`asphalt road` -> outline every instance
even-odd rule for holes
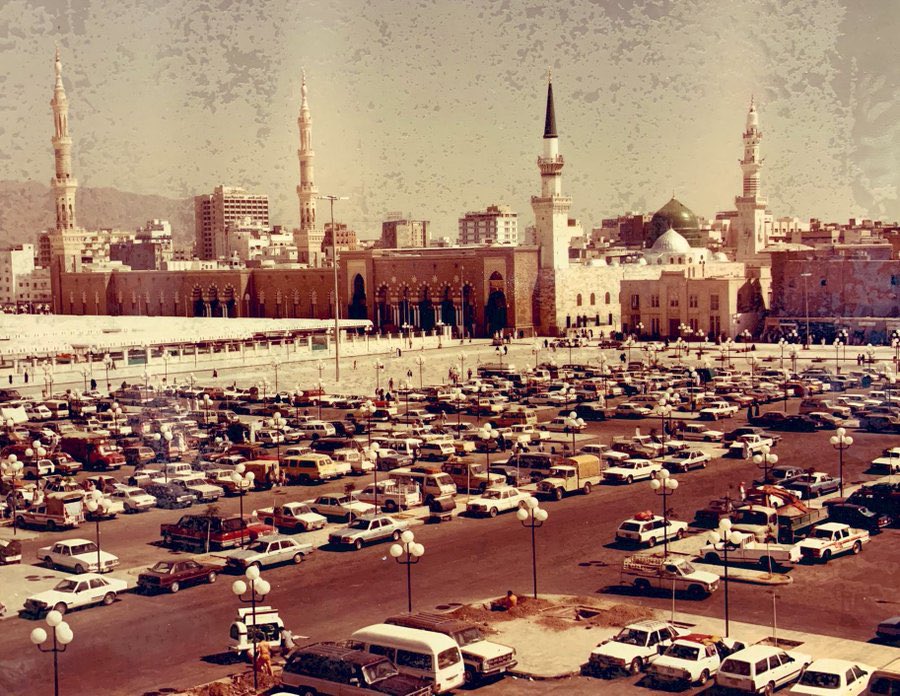
[[[232,579],[225,573],[215,585],[184,589],[179,594],[150,597],[127,594],[113,605],[72,612],[68,617],[76,638],[59,660],[63,694],[147,694],[188,687],[235,671],[227,655],[228,629],[239,605],[229,589]],[[387,544],[355,552],[320,550],[307,563],[263,571],[274,588],[265,601],[278,609],[290,629],[313,640],[336,639],[406,608],[405,574],[388,554]],[[416,527],[416,539],[425,545],[426,554],[413,570],[413,603],[422,610],[501,595],[508,587],[525,594],[531,591],[530,538],[513,515],[490,520],[457,519],[449,523]],[[631,596],[618,588],[620,560],[629,552],[611,543],[617,524],[640,509],[658,509],[660,502],[645,481],[628,487],[601,486],[591,494],[543,504],[551,515],[537,535],[539,592]],[[827,566],[802,566],[792,571],[796,582],[778,589],[778,623],[781,627],[867,641],[877,620],[897,613],[897,582],[891,571],[900,564],[896,530],[892,529],[875,538],[860,557],[837,559]],[[30,646],[28,635],[38,622],[15,618],[0,623],[0,694],[40,696],[52,693],[51,657]],[[180,511],[155,511],[102,524],[104,548],[121,556],[125,567],[158,560],[174,553],[157,546],[159,522],[180,516]],[[760,473],[752,462],[721,458],[704,470],[678,476],[681,485],[670,503],[682,519],[691,520],[694,511],[741,481],[750,481]],[[777,449],[781,463],[792,463],[837,473],[837,454],[828,443],[829,431],[808,434],[787,434]],[[736,620],[765,624],[772,623],[771,597],[764,587],[732,584],[731,615]],[[867,463],[887,446],[896,445],[896,437],[853,432],[855,443],[845,455],[845,480],[865,480]],[[563,683],[511,681],[485,687],[486,693],[575,693],[584,680],[575,679],[568,691]],[[607,443],[612,435],[632,433],[636,424],[646,433],[658,420],[593,423],[589,429]],[[723,592],[701,602],[677,598],[679,609],[709,616],[723,616]],[[47,535],[25,543],[25,562],[34,557],[35,547],[72,534]],[[664,609],[671,607],[671,597],[633,597],[633,601]],[[256,493],[245,504],[245,510],[271,504],[273,493]],[[306,499],[325,489],[291,488],[282,499]],[[743,416],[716,424],[726,430],[743,423]],[[237,511],[237,500],[228,500],[224,509]],[[92,537],[92,526],[84,527],[84,536]]]

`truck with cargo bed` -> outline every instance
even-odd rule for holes
[[[690,562],[683,558],[642,555],[629,556],[624,560],[621,575],[621,584],[631,584],[637,591],[645,593],[653,589],[671,592],[682,591],[695,598],[707,597],[717,590],[721,578],[717,575],[703,571],[697,571]]]
[[[537,483],[537,495],[551,498],[555,500],[561,500],[566,494],[578,491],[586,495],[590,494],[592,487],[598,485],[602,479],[600,461],[597,456],[589,454],[579,454],[562,460],[551,468],[549,476]]]

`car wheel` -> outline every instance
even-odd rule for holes
[[[353,545],[354,547],[357,551],[362,549],[363,547],[363,543],[362,539],[356,539]]]
[[[700,467],[701,469],[705,469],[707,466],[707,462],[704,461],[700,463]]]
[[[676,532],[675,536],[676,540],[680,540],[684,538],[685,534],[684,530],[680,529]]]
[[[116,595],[113,591],[105,594],[102,600],[102,604],[107,606],[112,604],[116,600]]]
[[[212,584],[216,582],[217,578],[217,573],[214,571],[210,571],[206,577],[207,583]]]
[[[74,568],[75,573],[78,574],[84,574],[86,571],[85,567],[81,564],[76,564]]]
[[[46,526],[48,531],[55,531],[57,526],[54,520],[53,521],[52,519],[47,521]]]
[[[563,490],[560,488],[556,488],[553,492],[553,496],[554,500],[558,501],[562,499],[563,497]]]
[[[633,659],[628,668],[628,673],[632,675],[636,675],[640,673],[643,664],[643,660],[639,657]]]
[[[632,484],[634,480],[633,476],[631,476],[629,475],[626,479],[626,484],[630,485],[631,484]]]
[[[701,585],[697,584],[693,584],[688,587],[688,595],[694,599],[698,599],[702,598],[706,596],[707,592]]]
[[[775,692],[775,686],[774,682],[769,682],[764,688],[763,692],[764,696],[772,696]]]
[[[258,570],[262,570],[262,566],[261,562],[257,561],[254,561],[251,565],[250,567],[254,567]]]
[[[303,696],[317,696],[317,691],[311,688],[307,688],[300,692]]]
[[[464,674],[464,683],[467,687],[471,687],[475,686],[478,682],[478,675],[474,670],[470,669],[465,669]]]
[[[855,555],[859,554],[862,550],[862,545],[860,541],[856,541],[853,545],[852,549],[852,553]]]
[[[54,568],[54,564],[50,556],[46,556],[43,560],[48,569],[52,569]]]
[[[828,563],[830,560],[832,554],[831,551],[826,549],[823,553],[822,558],[822,559],[824,563]]]
[[[392,513],[397,511],[398,507],[396,501],[392,500],[388,500],[384,505],[385,511]]]
[[[270,526],[273,526],[274,521],[272,517],[267,517],[263,519],[263,523]]]
[[[651,586],[648,580],[641,578],[637,578],[633,584],[635,589],[640,592],[644,593],[649,592]]]
[[[705,685],[708,681],[710,676],[708,670],[704,669],[699,676],[698,681],[697,679],[697,684],[701,686]]]
[[[16,520],[17,527],[24,527],[26,526],[24,517],[22,516],[18,516],[17,515]]]
[[[169,589],[172,594],[173,594],[177,593],[180,589],[180,585],[178,582],[174,582],[170,585]]]
[[[771,567],[775,567],[777,564],[770,557],[766,556],[762,556],[758,561],[759,565],[763,570],[767,570]]]
[[[652,536],[648,538],[647,543],[648,548],[651,548],[655,546],[656,542],[656,541],[655,537],[652,537]]]
[[[592,487],[591,483],[590,482],[586,482],[583,487],[582,491],[584,495],[588,495],[591,493]]]
[[[391,537],[393,541],[397,541],[401,538],[401,534],[399,530],[395,530],[392,534]]]
[[[55,605],[54,605],[53,609],[61,614],[65,614],[67,610],[67,606],[64,602],[60,602]]]
[[[495,518],[497,516],[498,512],[497,508],[496,508],[491,507],[489,511],[489,515],[491,518]]]
[[[295,564],[299,564],[303,562],[304,558],[304,554],[300,553],[296,553],[292,558],[293,563]]]

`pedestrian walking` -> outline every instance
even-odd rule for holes
[[[24,373],[24,380],[26,384],[29,382],[29,374],[27,370]]]
[[[393,391],[394,387],[394,382],[393,378],[390,378],[388,384],[389,391]]]
[[[218,373],[216,369],[215,368],[212,372],[212,376],[213,378],[217,378],[218,377]]]
[[[357,368],[357,360],[354,360],[352,369],[355,371]]]
[[[8,382],[11,386],[13,383],[13,378],[12,374],[9,374],[8,377]]]
[[[739,491],[740,499],[742,502],[746,500],[746,494],[745,483],[741,480],[739,487]]]

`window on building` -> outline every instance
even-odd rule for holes
[[[674,296],[671,296],[669,301],[669,305],[671,308],[675,308],[679,307],[679,297],[676,295],[672,295]]]
[[[652,335],[659,335],[660,324],[658,316],[651,319],[651,325],[650,330]]]
[[[651,307],[658,308],[660,305],[660,300],[659,295],[651,295],[650,299],[651,301]]]
[[[689,319],[689,325],[692,331],[696,333],[698,330],[698,321],[696,318],[693,318]]]
[[[710,310],[719,310],[719,296],[716,294],[712,294],[710,297]]]
[[[696,295],[689,295],[689,307],[692,308],[697,308],[698,306],[698,296]]]
[[[595,293],[591,293],[590,296],[590,305],[593,306],[595,305],[596,300]]]
[[[640,296],[637,294],[631,294],[631,309],[640,309]]]
[[[576,305],[580,307],[583,304],[582,295],[579,293],[576,298]]]

